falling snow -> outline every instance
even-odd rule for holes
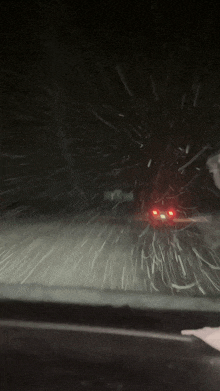
[[[217,205],[219,197],[211,178],[207,178],[205,170],[208,157],[213,153],[218,139],[218,99],[211,91],[217,91],[216,78],[210,74],[209,85],[202,81],[202,66],[188,65],[194,62],[167,50],[167,59],[161,61],[145,54],[143,58],[136,53],[123,58],[123,54],[108,56],[86,47],[79,52],[77,48],[85,38],[81,37],[78,43],[72,48],[46,38],[42,44],[42,66],[38,64],[23,77],[18,71],[10,70],[11,62],[3,70],[6,95],[5,100],[4,139],[1,155],[4,170],[1,191],[0,274],[0,282],[81,287],[178,295],[218,295],[220,291],[219,222],[216,216],[216,225],[194,222],[192,226],[183,229],[159,231],[148,225],[144,227],[133,222],[139,206],[144,214],[149,202],[157,204],[171,201],[186,214],[196,214],[199,203],[207,193],[206,206]],[[50,207],[54,212],[54,218],[46,222]],[[56,64],[52,72],[45,68],[48,63]]]

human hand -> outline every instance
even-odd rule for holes
[[[219,351],[220,351],[220,327],[215,328],[207,327],[203,327],[205,328],[194,330],[182,330],[181,333],[183,335],[193,335],[202,340],[206,343],[208,344]]]

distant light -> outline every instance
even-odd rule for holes
[[[163,214],[160,215],[161,219],[166,219],[166,216]]]
[[[152,214],[157,215],[158,213],[158,211],[157,210],[153,210],[152,213]]]

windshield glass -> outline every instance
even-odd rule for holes
[[[43,3],[38,0],[28,9],[18,3],[4,8],[5,36],[1,73],[3,97],[2,102],[1,163],[2,167],[0,201],[1,224],[0,239],[0,283],[1,297],[63,301],[95,300],[101,303],[109,293],[113,304],[119,302],[114,294],[123,295],[123,304],[138,300],[152,300],[156,307],[160,297],[166,297],[166,303],[174,303],[177,298],[187,299],[198,298],[202,309],[202,299],[218,299],[220,294],[220,211],[219,62],[219,52],[215,49],[213,19],[207,22],[206,35],[200,22],[184,35],[185,19],[179,15],[167,17],[168,9],[163,9],[155,2],[144,5],[142,11],[136,7],[125,19],[123,8],[112,9],[110,4],[93,9],[91,5],[77,7],[68,1],[62,0]]]

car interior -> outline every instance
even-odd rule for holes
[[[71,292],[71,298],[76,297],[76,303],[63,303],[30,299],[15,298],[16,292],[9,300],[1,297],[0,309],[1,379],[1,390],[142,390],[208,390],[219,390],[220,372],[220,352],[194,336],[181,336],[181,330],[206,326],[215,327],[219,325],[219,304],[212,299],[167,297],[158,295],[150,297],[133,293],[124,297],[122,293],[98,292],[80,289]]]

